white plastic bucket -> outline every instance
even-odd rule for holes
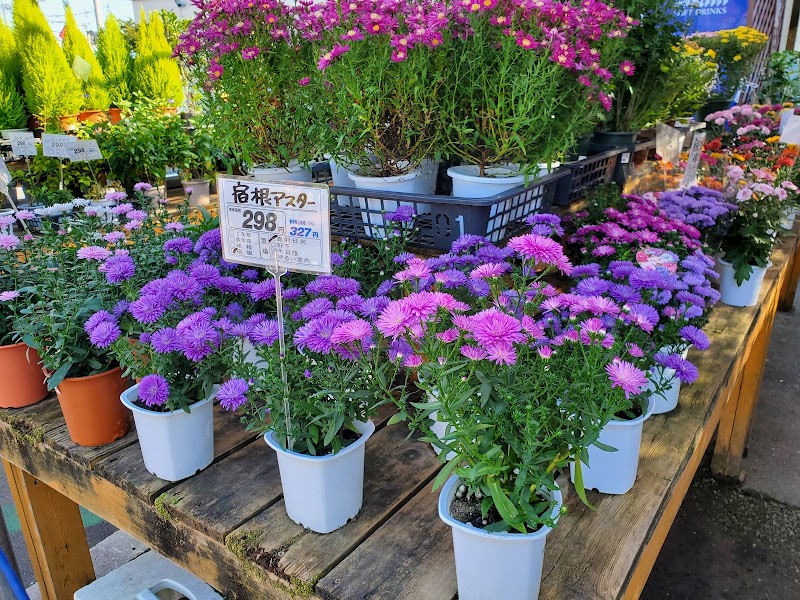
[[[416,193],[416,180],[420,172],[416,170],[406,174],[388,177],[377,177],[363,176],[352,172],[348,175],[357,189],[381,191],[388,191],[406,193]],[[386,237],[386,230],[394,228],[392,224],[384,228],[384,214],[362,212],[361,217],[365,224],[377,227],[364,227],[368,236],[380,239]],[[359,197],[358,202],[361,209],[389,212],[395,211],[401,205],[414,205],[409,202],[400,202]]]
[[[595,489],[604,494],[623,494],[629,491],[635,482],[638,469],[639,453],[644,422],[651,416],[654,406],[652,395],[648,402],[648,410],[641,416],[632,420],[612,420],[601,431],[598,441],[606,445],[618,449],[614,452],[607,452],[594,445],[588,447],[589,464],[582,463],[582,475],[585,489]],[[570,467],[571,481],[575,482],[575,465],[571,462]]]
[[[436,412],[432,412],[429,417],[433,422],[431,425],[431,431],[437,438],[441,439],[453,431],[452,426],[447,422],[438,420],[438,416]],[[443,450],[435,444],[431,443],[431,446],[435,453],[439,456]],[[448,462],[456,456],[455,452],[449,451],[445,457],[445,461]]]
[[[461,483],[459,477],[451,476],[441,490],[438,505],[439,516],[452,530],[459,600],[536,600],[539,593],[546,538],[552,528],[544,527],[534,533],[526,534],[501,532],[492,533],[461,522],[449,516],[449,507],[457,488]],[[560,489],[550,493],[557,503],[552,514],[555,518],[561,510],[562,496]]]
[[[297,161],[291,161],[286,168],[280,167],[261,165],[252,167],[248,169],[248,173],[253,176],[270,180],[285,181],[312,182],[313,178],[312,173],[310,168],[305,167]]]
[[[519,186],[525,182],[525,175],[518,173],[518,169],[511,167],[492,167],[485,169],[489,176],[483,177],[479,175],[481,169],[476,165],[463,165],[449,168],[447,172],[453,181],[452,197],[471,198],[480,198],[491,197]],[[495,242],[505,238],[505,227],[510,219],[510,213],[500,214],[504,211],[510,210],[511,206],[508,201],[491,206],[490,217],[487,223],[487,235],[491,234],[489,240]]]
[[[295,522],[317,533],[329,533],[341,527],[358,514],[363,503],[363,488],[365,444],[376,428],[370,420],[365,423],[353,422],[361,434],[360,438],[336,454],[321,456],[313,456],[287,451],[274,439],[272,430],[265,434],[265,442],[276,451],[287,514]]]
[[[718,262],[720,266],[720,277],[719,282],[721,298],[721,302],[731,306],[742,307],[753,306],[758,303],[761,288],[767,269],[773,265],[769,260],[766,268],[754,267],[749,279],[738,285],[735,279],[734,270],[730,263],[721,259]]]
[[[794,225],[795,220],[797,215],[797,209],[786,210],[786,214],[784,219],[780,225],[782,229],[788,230],[792,230]]]
[[[648,384],[647,389],[650,393],[652,401],[654,405],[653,414],[663,414],[674,410],[678,404],[681,382],[674,369],[667,368],[663,368],[659,371],[653,371],[648,378]],[[663,348],[658,352],[669,354],[674,352],[671,348]],[[682,358],[686,359],[688,352],[688,348],[681,353]],[[656,393],[656,387],[666,387],[661,393]]]
[[[189,414],[181,409],[170,412],[157,412],[141,408],[133,403],[138,399],[138,383],[124,391],[121,396],[122,403],[133,412],[137,432],[145,466],[149,472],[164,480],[175,482],[191,476],[209,465],[214,459],[213,403],[217,390],[216,386],[210,397],[191,405]]]
[[[419,168],[420,174],[415,181],[416,185],[415,193],[421,194],[432,195],[436,193],[437,176],[441,161],[426,159],[421,162]],[[418,212],[422,213],[426,212],[423,205],[423,209],[419,209]],[[429,205],[427,212],[431,212]]]

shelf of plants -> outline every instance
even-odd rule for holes
[[[60,493],[156,547],[234,598],[278,597],[451,599],[636,598],[717,423],[716,471],[736,476],[755,403],[741,380],[759,382],[776,303],[797,285],[798,149],[781,142],[781,122],[796,110],[784,105],[786,64],[775,58],[763,91],[775,104],[732,106],[731,97],[747,78],[767,36],[747,28],[694,37],[673,16],[682,2],[562,3],[298,2],[199,1],[197,17],[185,27],[155,14],[126,34],[112,18],[99,34],[97,59],[69,15],[62,49],[34,1],[16,0],[14,31],[0,25],[0,127],[52,131],[68,126],[82,139],[95,139],[104,159],[68,163],[37,148],[10,166],[19,205],[0,215],[0,450],[13,485],[40,572],[55,597],[69,597],[93,575],[85,540],[44,531],[52,512],[79,533],[79,512]],[[318,158],[329,160],[333,273],[315,276],[289,272],[282,277],[224,260],[218,219],[206,207],[209,180],[221,167],[264,178],[310,183]],[[639,130],[698,110],[708,127],[695,178],[685,154],[674,164],[648,161],[622,194],[617,184],[656,144],[637,138]],[[163,186],[169,168],[182,174],[187,197],[168,206]],[[191,83],[187,104],[203,114],[187,120],[173,113],[183,99],[182,73]],[[587,201],[562,220],[550,208],[585,195]]]

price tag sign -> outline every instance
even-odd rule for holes
[[[17,157],[31,156],[35,156],[37,152],[34,135],[32,132],[16,132],[9,135],[12,148],[12,154]]]
[[[4,159],[0,156],[0,194],[8,196],[9,194],[9,187],[12,177],[5,163]]]
[[[330,273],[330,202],[328,186],[321,184],[273,181],[261,178],[240,178],[218,177],[217,186],[219,193],[219,214],[224,259],[230,262],[274,269],[276,265],[289,271],[309,273]]]
[[[703,146],[705,142],[706,136],[706,132],[696,132],[693,137],[688,159],[681,186],[684,187],[690,187],[696,184],[697,178],[697,172],[701,156]]]
[[[787,124],[789,120],[794,114],[794,108],[788,108],[781,111],[781,116],[779,128],[779,132],[781,135],[784,131]]]
[[[792,114],[788,116],[783,130],[781,133],[780,142],[787,144],[800,145],[800,116]]]
[[[102,159],[103,157],[96,140],[77,140],[67,147],[68,155],[71,162],[82,162]]]
[[[75,142],[75,138],[69,135],[55,134],[42,134],[42,140],[43,154],[48,157],[65,158],[70,158],[68,150],[68,147]]]
[[[680,152],[682,151],[686,135],[686,132],[669,126],[663,123],[657,123],[656,130],[656,153],[665,161],[675,165],[679,164],[680,156]]]

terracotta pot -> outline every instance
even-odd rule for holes
[[[78,120],[77,121],[78,114],[74,114],[70,115],[58,116],[59,128],[63,131],[70,131],[74,130],[77,126]]]
[[[0,408],[20,408],[34,404],[45,398],[48,394],[44,375],[39,365],[40,359],[38,353],[23,343],[0,346],[0,381],[4,382],[0,388]]]
[[[83,111],[78,114],[77,121],[82,122],[99,123],[108,120],[108,116],[106,115],[105,111],[99,110],[89,110],[87,111]]]
[[[170,115],[176,115],[178,111],[178,108],[173,106],[162,106],[164,107],[159,107],[159,109],[163,114]]]
[[[107,110],[109,121],[113,124],[119,123],[122,119],[122,112],[120,108],[109,108],[108,112]]]
[[[80,446],[98,446],[107,444],[123,436],[128,432],[130,424],[130,414],[120,401],[120,394],[129,387],[129,382],[123,379],[121,367],[92,376],[65,379],[55,388],[71,439]]]

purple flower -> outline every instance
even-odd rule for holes
[[[5,291],[0,294],[0,301],[7,302],[15,299],[20,296],[20,292],[15,290],[10,291]]]
[[[491,308],[480,312],[470,318],[469,329],[477,343],[485,347],[494,347],[504,343],[517,343],[525,341],[526,337],[522,330],[522,326],[519,320],[494,308]]]
[[[208,286],[219,280],[221,276],[218,268],[210,264],[202,262],[194,262],[187,269],[188,274],[196,280],[203,287]]]
[[[388,294],[393,288],[396,283],[394,280],[390,279],[382,282],[378,287],[375,293],[380,296],[384,296]]]
[[[24,209],[18,211],[13,214],[17,219],[21,221],[25,221],[35,219],[36,214],[29,210]]]
[[[279,325],[277,320],[264,320],[253,327],[248,336],[251,342],[255,345],[265,345],[270,346],[278,340],[279,334]]]
[[[683,383],[690,384],[697,380],[699,373],[697,368],[689,361],[678,354],[672,354],[666,355],[662,353],[658,353],[653,356],[655,361],[663,366],[674,370],[679,380]]]
[[[84,330],[89,333],[102,323],[107,322],[117,323],[114,315],[105,310],[101,310],[94,313],[89,317],[84,325]]]
[[[472,295],[476,297],[484,297],[488,296],[491,290],[490,286],[485,280],[481,279],[469,279],[466,285],[468,292]]]
[[[391,362],[401,361],[413,354],[413,349],[409,343],[403,338],[393,340],[390,344],[388,354]]]
[[[318,295],[326,295],[338,298],[353,295],[358,293],[360,289],[360,284],[354,279],[341,277],[337,275],[320,275],[306,286],[306,291],[311,294]]]
[[[706,334],[700,329],[692,325],[687,325],[680,329],[680,335],[699,350],[703,351],[708,349],[710,345],[710,342]]]
[[[242,271],[241,278],[249,281],[253,281],[259,277],[259,272],[255,269],[247,269]]]
[[[135,264],[132,258],[126,254],[111,256],[102,266],[101,269],[105,274],[107,281],[112,284],[118,284],[128,280],[135,274]]]
[[[512,269],[508,263],[496,263],[488,262],[490,263],[485,263],[477,267],[470,272],[469,277],[473,279],[484,279],[501,277],[505,273]]]
[[[180,349],[186,358],[194,362],[199,362],[217,350],[221,337],[219,332],[214,328],[206,314],[201,312],[191,315],[178,324],[176,331],[179,339]]]
[[[151,334],[150,343],[154,350],[159,353],[165,354],[179,350],[179,343],[176,330],[173,328],[168,327],[156,331]]]
[[[169,222],[164,227],[166,231],[173,231],[180,232],[184,230],[185,226],[180,222]]]
[[[465,345],[460,348],[461,354],[467,358],[471,360],[482,360],[486,358],[488,354],[485,350],[479,347],[469,345]]]
[[[617,302],[624,304],[632,304],[641,302],[641,295],[639,291],[627,285],[621,284],[614,284],[608,289],[608,294]]]
[[[578,278],[586,276],[593,277],[599,277],[601,270],[600,264],[594,263],[590,263],[588,264],[574,266],[571,275],[574,278]]]
[[[180,270],[176,270],[169,273],[166,278],[166,287],[169,294],[174,298],[178,300],[185,301],[190,300],[202,293],[202,289],[199,283],[185,272]]]
[[[359,312],[362,308],[364,304],[364,300],[361,296],[356,294],[342,298],[336,303],[336,308],[342,310],[353,312]]]
[[[221,385],[216,397],[222,407],[226,410],[235,411],[247,402],[246,394],[249,390],[249,385],[247,381],[243,379],[231,379]]]
[[[158,374],[149,374],[142,378],[138,388],[138,399],[143,402],[149,407],[164,405],[167,401],[170,393],[170,387],[166,379],[162,376]]]
[[[153,295],[143,295],[130,304],[129,311],[134,318],[139,322],[143,324],[151,324],[156,322],[164,313],[166,309],[166,305],[160,297]]]
[[[364,300],[360,308],[355,312],[357,312],[366,317],[373,319],[387,306],[391,303],[391,299],[385,296],[377,296]]]
[[[334,305],[330,299],[326,298],[316,298],[308,303],[299,310],[299,317],[303,319],[308,320],[318,317],[333,309]]]
[[[256,283],[252,283],[248,284],[248,296],[254,301],[265,301],[275,298],[276,292],[276,284],[274,279],[269,279]]]
[[[201,235],[196,243],[194,249],[195,253],[200,254],[205,250],[212,253],[221,251],[221,234],[219,229],[212,229]]]
[[[628,277],[630,274],[636,267],[631,261],[612,261],[608,267],[611,274],[614,279],[622,279]]]
[[[648,333],[652,332],[659,320],[659,313],[655,308],[647,304],[632,304],[628,313],[624,315],[624,320],[637,326],[644,331]]]
[[[107,243],[115,244],[126,239],[125,233],[120,231],[113,231],[104,235],[103,238]]]
[[[639,394],[647,384],[647,378],[644,372],[631,363],[623,360],[616,360],[606,365],[605,370],[613,387],[621,387],[627,399],[632,395]]]
[[[416,211],[412,205],[401,205],[393,212],[385,213],[385,220],[391,222],[407,223],[411,222],[416,215]]]
[[[139,182],[135,184],[133,189],[136,191],[148,191],[153,189],[153,187],[150,183],[144,182]]]
[[[539,235],[533,234],[527,234],[510,239],[508,243],[508,247],[513,249],[526,260],[530,260],[537,264],[543,264],[556,266],[565,274],[570,274],[571,270],[571,265],[563,254],[563,247],[553,239]]]
[[[80,248],[77,252],[77,258],[84,260],[97,261],[104,261],[112,254],[108,249],[97,246],[87,246]],[[2,242],[0,242],[0,246],[2,246]]]
[[[190,238],[186,237],[178,237],[167,240],[163,246],[164,253],[175,252],[187,254],[192,252],[194,244]]]
[[[296,331],[293,338],[296,347],[301,350],[307,348],[312,351],[325,354],[330,352],[332,345],[330,339],[336,327],[342,324],[340,320],[330,315],[324,315],[314,319]]]
[[[127,212],[125,216],[131,221],[143,221],[147,219],[148,215],[145,211],[139,210],[132,210]]]
[[[612,283],[598,277],[589,277],[579,282],[575,289],[575,293],[588,296],[604,294],[612,287]]]
[[[99,348],[107,348],[120,337],[121,331],[115,321],[104,321],[100,323],[89,332],[89,339],[92,344],[93,345]]]
[[[451,253],[459,253],[473,247],[478,248],[489,242],[485,237],[473,234],[466,234],[462,235],[454,241],[451,247]]]
[[[111,208],[110,212],[115,215],[122,215],[134,210],[133,204],[129,203],[124,203]],[[108,199],[117,200],[110,198],[105,198]],[[122,199],[124,199],[124,194]],[[116,192],[113,193],[116,194]]]

